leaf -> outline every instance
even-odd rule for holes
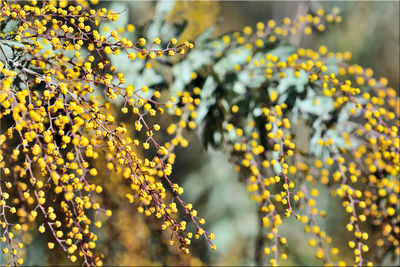
[[[11,32],[15,32],[18,28],[20,21],[18,20],[9,20],[5,25],[3,29],[2,30],[2,31],[5,35],[6,36],[10,34]]]
[[[253,109],[253,113],[254,117],[257,117],[262,115],[263,113],[261,108],[258,107]]]
[[[154,38],[155,37],[159,37],[163,40],[169,40],[172,38],[174,38],[180,35],[181,31],[182,32],[186,25],[185,25],[178,27],[175,26],[167,23],[162,23],[162,25],[159,33],[152,33],[147,35],[149,39],[150,40]]]
[[[2,61],[4,63],[8,64],[8,60],[12,60],[13,56],[13,51],[11,47],[9,46],[0,44],[1,45],[0,56],[0,61]]]
[[[331,73],[338,74],[338,69],[339,71],[338,65],[338,61],[339,61],[336,57],[332,57],[328,59],[326,63],[327,69],[325,72],[327,73]]]
[[[171,93],[175,95],[177,91],[183,91],[185,87],[192,79],[191,80],[192,67],[188,60],[187,62],[187,60],[181,62],[174,65],[172,69],[174,77],[174,82],[171,87]]]
[[[200,95],[201,97],[201,99],[208,99],[212,97],[213,93],[217,86],[217,84],[212,76],[208,76],[204,84]]]
[[[158,17],[164,20],[167,14],[174,8],[175,2],[174,0],[162,0],[157,2],[155,10],[155,17]]]
[[[307,74],[303,71],[300,71],[300,75],[299,77],[295,77],[295,71],[292,69],[286,69],[285,74],[285,78],[281,78],[278,85],[277,90],[278,94],[281,94],[285,92],[291,87],[295,89],[297,93],[301,93],[305,90],[305,86],[308,82],[308,78]]]
[[[189,62],[193,70],[196,71],[208,63],[212,60],[211,57],[210,51],[209,51],[194,50],[190,52],[188,57],[187,59]]]
[[[297,102],[298,107],[300,112],[305,112],[313,114],[318,116],[322,118],[326,117],[334,108],[333,103],[333,101],[331,97],[323,96],[319,96],[315,98],[308,98],[304,100],[300,101]],[[316,100],[318,104],[314,104],[314,100]]]
[[[228,71],[233,70],[234,65],[239,64],[243,64],[246,62],[246,58],[251,55],[251,52],[243,46],[234,49],[230,49],[222,59],[217,62],[214,66],[214,70],[218,75],[220,78],[224,76]]]
[[[246,89],[245,85],[242,82],[238,81],[236,83],[235,81],[233,88],[233,92],[237,94],[245,94],[247,90]]]
[[[210,38],[213,33],[215,32],[216,28],[216,26],[214,25],[210,27],[198,36],[195,42],[195,46],[201,46],[205,44]]]
[[[290,57],[290,55],[295,52],[295,48],[292,46],[280,46],[268,52],[268,54],[278,57],[280,61],[285,61],[289,55]]]
[[[196,124],[200,124],[202,121],[206,116],[209,111],[209,107],[213,104],[215,103],[215,97],[213,97],[213,93],[217,87],[217,84],[213,78],[213,77],[209,76],[206,80],[201,91],[200,97],[201,101],[197,109],[197,111]]]
[[[167,15],[173,8],[175,4],[175,1],[168,1],[165,0],[157,2],[155,9],[155,12],[154,19],[151,25],[148,27],[147,32],[147,37],[150,41],[156,37],[160,37],[162,39],[169,39],[170,37],[171,32],[169,32],[165,29],[162,29],[164,25],[168,25],[165,23],[165,19]],[[162,35],[159,34],[162,33]]]
[[[21,42],[14,41],[10,40],[1,40],[1,43],[8,46],[12,48],[17,47],[21,48],[25,48],[25,45]]]
[[[213,139],[215,143],[216,144],[220,144],[222,140],[222,136],[220,132],[216,131],[214,131],[213,135]]]
[[[319,118],[315,120],[312,126],[314,131],[313,135],[310,141],[310,149],[311,153],[317,156],[320,156],[322,153],[322,148],[319,144],[318,146],[318,142],[321,138],[322,129],[320,126],[322,122],[323,121]]]
[[[338,147],[341,148],[348,148],[348,147],[344,138],[342,137],[340,132],[336,130],[329,130],[326,132],[326,136],[329,138],[332,138],[333,142],[333,145]]]
[[[136,82],[136,86],[139,88],[146,85],[148,86],[152,86],[162,82],[163,81],[162,76],[157,73],[153,68],[146,68],[139,77],[139,81]]]
[[[350,110],[355,107],[354,103],[348,102],[350,103],[346,103],[340,110],[338,117],[338,123],[344,122],[348,120],[349,119],[351,115]],[[355,110],[357,110],[356,108]]]

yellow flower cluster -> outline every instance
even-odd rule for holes
[[[150,41],[143,38],[133,41],[123,37],[124,28],[114,30],[104,29],[105,35],[100,33],[99,26],[102,21],[117,21],[120,14],[106,9],[90,9],[87,2],[51,1],[39,4],[34,0],[27,4],[2,1],[0,5],[0,23],[17,25],[13,31],[0,35],[13,43],[12,54],[6,52],[7,41],[0,45],[0,106],[0,120],[9,121],[0,137],[0,197],[0,222],[3,253],[9,255],[11,264],[23,264],[23,234],[33,228],[41,233],[50,233],[52,239],[48,244],[48,249],[61,248],[72,262],[80,261],[85,265],[102,265],[104,254],[96,252],[97,228],[102,228],[102,216],[112,216],[112,211],[103,207],[101,195],[110,182],[98,179],[103,172],[113,172],[121,178],[119,182],[130,189],[125,195],[127,202],[137,204],[137,212],[160,219],[161,228],[172,232],[169,244],[174,245],[177,239],[182,251],[188,254],[192,239],[205,238],[215,250],[214,234],[202,229],[205,222],[193,205],[182,200],[184,189],[171,178],[176,156],[174,151],[177,146],[187,147],[189,142],[183,135],[184,129],[195,129],[202,90],[196,85],[191,89],[175,92],[174,96],[151,90],[147,85],[136,89],[134,84],[127,84],[124,73],[116,71],[109,58],[113,55],[149,62],[159,57],[185,53],[194,44],[171,39],[166,42],[157,37]],[[228,96],[228,109],[221,125],[223,140],[231,155],[235,170],[244,176],[252,199],[258,203],[269,244],[263,249],[272,266],[288,260],[287,247],[291,237],[282,235],[280,228],[284,221],[294,218],[304,224],[304,231],[311,234],[308,244],[316,249],[315,256],[327,265],[372,265],[371,251],[380,248],[400,254],[399,175],[400,145],[399,132],[399,97],[386,78],[374,79],[372,70],[349,64],[350,52],[332,53],[323,45],[316,50],[299,48],[285,57],[263,51],[269,46],[276,47],[279,40],[287,41],[302,33],[309,35],[313,29],[324,31],[326,23],[342,21],[337,8],[327,15],[322,9],[293,19],[284,18],[280,27],[274,20],[257,23],[255,29],[247,26],[240,32],[222,36],[215,46],[222,44],[224,50],[216,53],[215,58],[224,57],[224,51],[238,47],[246,49],[250,53],[245,62],[231,66],[233,74],[250,76],[250,81],[261,73],[265,82],[256,88],[249,85],[247,94],[257,99],[249,105],[237,91]],[[316,202],[319,194],[316,184],[328,187],[332,197],[339,198],[349,219],[342,226],[354,236],[347,242],[354,256],[351,263],[340,257],[339,248],[331,246],[332,238],[318,225],[319,217],[325,217],[327,212],[319,209]],[[308,153],[297,147],[293,126],[301,115],[310,123],[317,116],[322,133],[314,145],[326,153]],[[313,94],[312,108],[299,107],[297,115],[293,115],[294,104],[284,100],[276,85],[291,74],[296,81],[305,78],[304,95]],[[319,99],[331,99],[332,112],[320,118],[309,110],[329,108],[320,106]],[[120,111],[134,119],[129,125],[119,122],[113,108],[116,103],[121,103]],[[164,130],[153,118],[164,119],[168,115],[174,121]],[[172,137],[162,143],[157,138],[158,132]],[[337,73],[328,69],[333,59],[339,67]],[[376,243],[369,241],[372,227],[379,230],[374,232]],[[192,80],[200,79],[205,73],[192,73]],[[129,23],[125,31],[133,32],[136,28]],[[188,231],[188,223],[194,224],[194,231]],[[347,116],[343,122],[338,119],[342,113]],[[177,216],[179,210],[184,211],[183,219]],[[104,159],[101,169],[95,162]],[[17,54],[23,54],[22,59],[14,60]],[[334,131],[339,137],[331,138]]]
[[[263,250],[269,257],[271,265],[277,265],[280,260],[285,261],[288,257],[284,250],[288,239],[280,234],[279,229],[284,220],[292,215],[303,223],[305,232],[314,234],[309,241],[310,247],[317,247],[315,256],[328,265],[350,265],[349,261],[339,257],[339,250],[335,247],[328,249],[333,239],[317,224],[317,217],[326,217],[327,211],[317,209],[316,198],[319,193],[315,185],[319,183],[329,187],[332,197],[340,197],[345,211],[350,217],[342,226],[355,235],[348,245],[353,250],[354,262],[357,266],[372,265],[370,234],[366,225],[379,228],[374,248],[392,248],[396,255],[400,254],[399,200],[400,184],[398,178],[400,168],[399,109],[400,101],[395,89],[389,88],[387,78],[375,79],[372,70],[346,63],[352,58],[350,52],[338,53],[329,52],[326,46],[321,46],[316,50],[301,48],[285,57],[280,57],[272,53],[264,53],[260,59],[259,52],[266,42],[274,43],[277,37],[283,40],[286,36],[295,35],[301,28],[307,36],[311,31],[311,26],[322,31],[325,27],[323,22],[341,22],[338,10],[334,9],[332,13],[327,15],[321,10],[317,10],[316,15],[301,16],[292,22],[288,17],[283,20],[283,26],[277,26],[274,20],[257,23],[255,32],[251,27],[245,27],[243,31],[223,36],[220,41],[214,41],[214,47],[224,44],[226,49],[244,47],[255,57],[249,56],[245,63],[232,66],[232,71],[240,75],[247,73],[251,79],[262,73],[267,80],[266,85],[253,90],[249,85],[250,94],[260,96],[261,111],[256,116],[246,104],[237,92],[228,104],[231,108],[223,123],[223,139],[232,156],[236,171],[246,177],[246,185],[252,199],[258,203],[263,214],[262,223],[268,230],[267,237],[272,243]],[[320,126],[325,133],[317,144],[330,153],[327,158],[307,153],[296,147],[291,128],[291,120],[296,118],[273,85],[291,74],[295,79],[308,78],[306,88],[314,94],[313,106],[317,109],[325,109],[318,104],[320,97],[332,99],[333,113],[347,113],[348,119],[340,123],[332,116],[322,119],[331,123],[330,129],[324,124]],[[330,72],[328,66],[334,59],[339,67],[337,74]],[[331,138],[328,131],[336,131],[344,141],[340,142]],[[225,52],[217,52],[216,57],[223,57]],[[305,114],[309,111],[299,110]]]
[[[315,15],[309,14],[297,16],[293,21],[288,17],[284,18],[281,25],[272,19],[267,21],[266,23],[262,22],[257,22],[255,29],[248,26],[244,27],[242,32],[235,32],[232,37],[228,35],[222,36],[222,41],[227,45],[234,47],[238,45],[245,45],[249,47],[254,45],[258,48],[262,47],[267,43],[273,43],[279,40],[284,40],[299,33],[303,33],[310,36],[313,27],[319,31],[325,31],[325,23],[341,22],[342,18],[339,14],[339,9],[335,8],[330,14],[325,14],[323,9],[318,9]]]
[[[0,167],[2,171],[0,190],[0,222],[4,254],[11,254],[10,264],[23,264],[23,245],[16,236],[35,227],[41,233],[49,232],[53,240],[47,244],[49,249],[61,248],[72,262],[82,261],[84,265],[102,265],[103,254],[95,252],[97,236],[95,229],[102,226],[100,213],[112,217],[112,212],[103,208],[99,196],[103,191],[103,184],[94,182],[101,171],[94,167],[94,161],[103,156],[106,160],[104,167],[121,175],[126,179],[122,182],[132,191],[125,197],[139,205],[138,211],[162,220],[162,229],[171,229],[175,238],[180,242],[182,250],[187,253],[191,238],[203,236],[211,243],[212,235],[201,228],[205,221],[190,204],[180,199],[184,189],[169,179],[175,158],[174,149],[177,145],[187,146],[187,140],[181,135],[185,127],[196,128],[193,118],[195,106],[199,104],[199,98],[186,92],[181,94],[177,100],[173,96],[166,102],[159,101],[161,94],[157,90],[149,99],[142,96],[150,89],[145,86],[138,90],[132,85],[125,85],[124,73],[116,73],[115,68],[107,58],[108,54],[118,55],[122,52],[133,61],[138,53],[141,59],[186,53],[184,48],[190,49],[194,45],[188,42],[178,45],[175,39],[170,40],[165,49],[154,49],[152,45],[163,45],[157,37],[147,49],[146,40],[142,38],[135,42],[120,37],[118,32],[111,32],[110,36],[101,35],[96,28],[102,20],[116,21],[120,15],[104,8],[96,10],[67,1],[24,4],[0,1],[0,23],[16,23],[16,29],[9,33],[13,41],[21,42],[22,46],[14,47],[16,53],[24,53],[22,61],[15,62],[5,51],[5,44],[1,44],[0,79],[1,121],[14,121],[0,137]],[[168,110],[181,120],[171,125],[168,131],[173,137],[170,143],[159,144],[153,134],[161,129],[158,124],[151,125],[146,121],[148,117],[161,116]],[[121,113],[130,113],[135,118],[134,127],[137,132],[146,136],[145,142],[131,137],[125,124],[118,123],[110,111],[112,100],[122,99]],[[186,229],[186,220],[177,221],[178,207],[182,207],[189,222],[195,223],[196,231],[192,233]],[[143,148],[152,150],[152,156],[147,158],[138,153]],[[106,98],[94,95],[102,89]],[[81,51],[86,49],[91,52],[86,58]],[[168,196],[168,190],[172,191],[173,201]]]

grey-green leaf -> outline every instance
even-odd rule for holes
[[[4,63],[8,63],[9,60],[12,60],[13,56],[13,51],[11,47],[6,45],[0,44],[1,45],[0,56],[0,61],[2,61]]]

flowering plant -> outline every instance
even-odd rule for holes
[[[85,265],[102,265],[104,255],[95,248],[105,218],[113,215],[104,196],[114,190],[146,216],[155,217],[161,228],[171,234],[169,244],[178,246],[183,253],[188,253],[192,239],[203,237],[214,250],[214,234],[206,231],[205,222],[193,205],[182,198],[184,188],[174,182],[173,171],[176,146],[187,147],[189,143],[184,134],[186,129],[195,130],[199,124],[205,145],[227,150],[235,169],[242,177],[251,199],[258,203],[260,219],[265,230],[266,240],[263,251],[268,261],[260,262],[276,265],[287,260],[286,246],[291,236],[283,236],[278,229],[287,220],[297,220],[304,224],[304,231],[310,234],[309,245],[316,248],[316,257],[325,264],[348,265],[337,256],[339,249],[330,245],[332,240],[317,222],[327,212],[318,209],[315,198],[319,193],[316,184],[329,188],[332,198],[340,198],[349,219],[342,224],[354,235],[347,244],[353,252],[354,263],[360,266],[373,264],[370,249],[399,254],[399,145],[399,99],[394,89],[389,87],[386,78],[374,79],[372,70],[348,63],[351,53],[330,53],[324,45],[316,50],[295,47],[292,36],[326,30],[327,24],[341,22],[341,17],[337,8],[328,14],[321,8],[308,14],[299,14],[295,19],[285,18],[280,26],[273,20],[213,38],[213,26],[198,36],[195,42],[178,41],[179,29],[165,22],[169,4],[160,3],[155,18],[144,37],[137,36],[133,25],[121,20],[125,13],[104,8],[90,8],[87,2],[48,1],[24,3],[1,1],[0,5],[0,82],[1,86],[0,97],[2,124],[0,162],[0,216],[2,249],[12,264],[23,264],[23,234],[29,231],[49,232],[48,250],[60,248],[72,263],[78,261]],[[292,125],[300,125],[309,132],[309,144],[301,147]],[[166,121],[170,122],[164,131],[161,126]],[[373,233],[375,242],[368,241]]]

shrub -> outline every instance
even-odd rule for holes
[[[95,248],[105,216],[113,216],[105,195],[116,195],[118,200],[135,204],[137,212],[156,218],[161,228],[171,234],[169,244],[188,254],[192,239],[203,237],[214,250],[214,234],[207,232],[204,220],[193,205],[180,197],[185,190],[175,182],[172,174],[176,146],[187,147],[186,129],[194,130],[199,124],[205,146],[228,151],[235,170],[240,174],[252,200],[258,203],[260,219],[265,230],[266,242],[262,249],[267,261],[260,255],[259,263],[284,264],[288,256],[285,247],[291,236],[283,236],[278,228],[286,221],[299,220],[310,235],[309,245],[316,248],[316,257],[326,264],[348,264],[337,257],[338,249],[330,245],[332,238],[319,226],[317,217],[324,217],[328,211],[318,209],[315,198],[319,193],[317,184],[329,188],[331,197],[340,199],[349,219],[339,224],[353,234],[348,244],[357,265],[372,265],[374,260],[370,251],[399,255],[399,140],[398,133],[399,99],[394,89],[389,87],[386,78],[373,79],[373,71],[349,63],[350,53],[332,53],[321,45],[317,51],[296,47],[289,39],[300,32],[308,35],[315,31],[323,31],[329,23],[341,22],[338,9],[326,14],[322,9],[292,19],[285,18],[281,26],[272,20],[225,35],[213,37],[213,26],[200,34],[194,43],[175,39],[183,31],[179,25],[165,22],[171,4],[159,2],[153,23],[147,28],[137,30],[124,19],[117,21],[123,14],[105,8],[93,9],[86,3],[62,1],[24,4],[2,0],[0,6],[0,49],[1,115],[2,124],[0,164],[1,172],[0,201],[3,254],[11,254],[10,264],[22,264],[23,235],[30,230],[49,235],[48,249],[61,249],[72,262],[78,261],[85,265],[102,265],[104,255]],[[304,132],[310,144],[297,143]],[[293,125],[300,127],[302,132],[293,130]]]

